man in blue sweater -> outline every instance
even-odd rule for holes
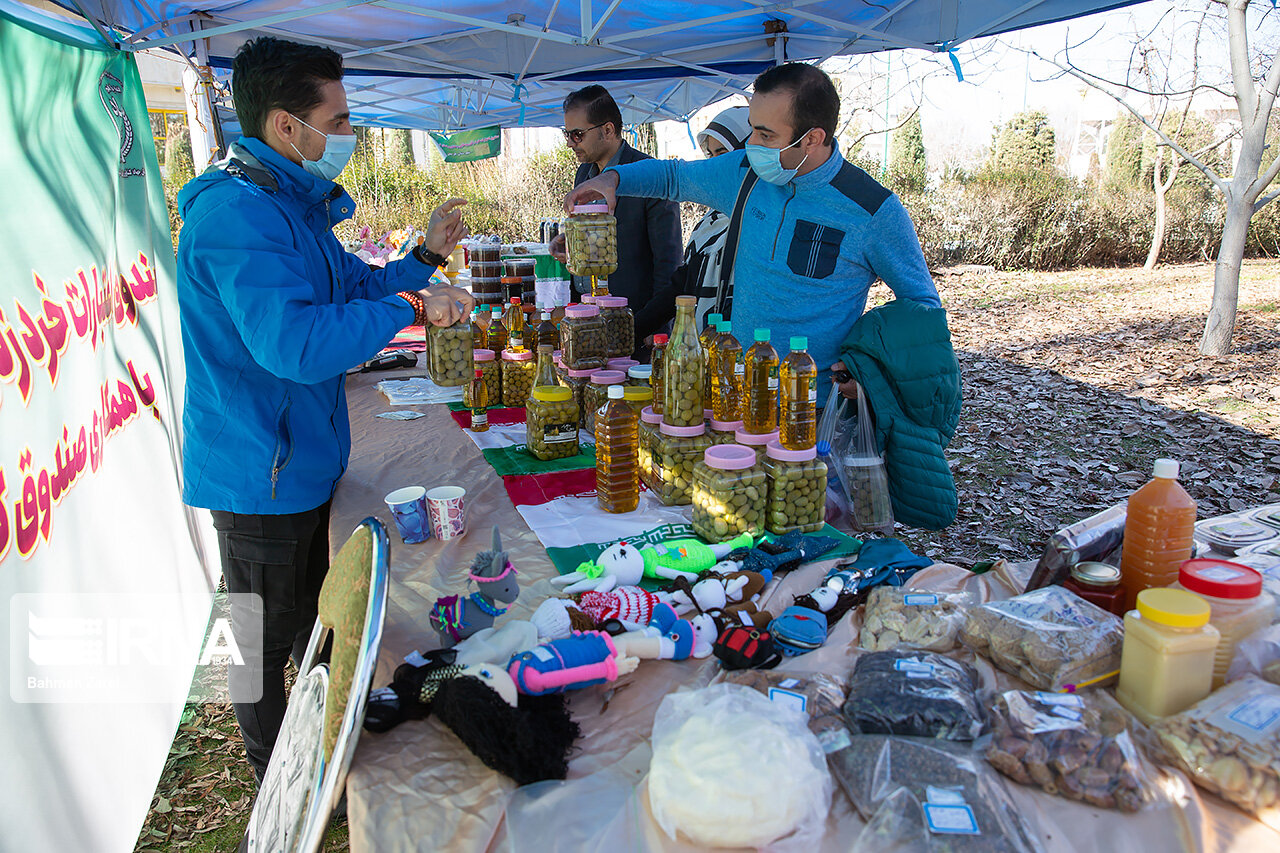
[[[329,566],[329,505],[347,463],[351,441],[344,389],[345,371],[374,356],[403,327],[414,324],[450,325],[471,310],[472,296],[454,287],[428,287],[431,275],[465,233],[457,198],[432,212],[425,243],[410,256],[376,271],[342,248],[330,229],[354,214],[355,202],[335,181],[356,147],[343,86],[342,58],[333,50],[263,37],[244,44],[234,59],[232,90],[244,137],[232,146],[228,157],[186,185],[177,197],[184,220],[177,253],[177,285],[186,369],[183,461],[184,503],[212,511],[227,591],[260,595],[259,610],[232,605],[232,628],[250,666],[230,668],[231,696],[250,762],[261,782],[286,709],[283,670],[290,653],[299,664],[316,616],[319,591]],[[247,641],[250,625],[261,629],[261,643]]]
[[[695,162],[650,160],[611,167],[567,194],[565,208],[601,196],[612,206],[618,195],[654,197],[699,203],[724,212],[733,211],[740,192],[747,191],[733,270],[733,285],[722,306],[726,319],[732,314],[734,328],[748,340],[754,328],[770,328],[774,342],[787,342],[791,336],[808,336],[812,356],[820,367],[836,366],[840,345],[864,309],[870,285],[882,278],[898,297],[936,307],[941,305],[911,220],[898,198],[862,170],[844,160],[834,139],[840,99],[828,75],[812,65],[793,63],[772,68],[756,78],[749,116],[752,133],[746,150]]]

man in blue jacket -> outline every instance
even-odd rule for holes
[[[912,221],[898,198],[860,169],[844,160],[834,139],[839,110],[839,96],[827,75],[812,65],[793,63],[774,67],[757,77],[748,113],[752,133],[745,150],[695,162],[650,160],[608,167],[597,177],[582,183],[566,196],[565,208],[602,196],[612,207],[618,195],[653,197],[699,203],[721,211],[733,211],[740,192],[746,192],[734,263],[732,287],[725,296],[722,313],[747,340],[755,328],[771,328],[774,342],[806,335],[811,354],[824,373],[838,360],[841,344],[864,309],[870,285],[879,277],[901,298],[937,307],[941,304],[924,259]]]
[[[185,503],[212,510],[228,592],[260,594],[261,613],[232,607],[233,630],[239,639],[250,622],[262,627],[262,646],[250,645],[251,667],[233,667],[229,686],[249,760],[261,782],[286,709],[283,670],[290,653],[300,663],[315,618],[319,591],[329,566],[328,518],[332,495],[345,469],[351,444],[344,388],[345,371],[377,354],[401,328],[415,323],[449,325],[470,312],[471,295],[449,286],[428,287],[430,276],[465,233],[458,198],[432,212],[424,246],[382,270],[374,270],[342,248],[330,229],[354,214],[354,200],[334,181],[356,147],[343,86],[341,57],[330,49],[260,37],[243,45],[234,59],[232,89],[244,135],[223,160],[184,187],[178,199],[184,222],[177,251],[178,292],[186,368],[183,463]]]

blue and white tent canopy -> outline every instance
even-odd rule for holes
[[[730,94],[745,92],[755,76],[774,63],[908,48],[946,52],[968,40],[1134,4],[1137,0],[779,0],[528,0],[523,2],[383,0],[59,0],[101,26],[104,37],[130,50],[170,46],[228,73],[231,59],[245,39],[266,34],[333,47],[345,57],[348,97],[356,121],[383,126],[447,130],[493,125],[557,126],[562,120],[560,104],[568,91],[596,81],[611,88],[629,123],[681,118]]]

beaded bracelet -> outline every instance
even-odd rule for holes
[[[428,324],[428,319],[426,313],[425,302],[419,293],[410,291],[404,291],[396,293],[413,307],[415,313],[414,320],[414,325],[420,325],[424,326]]]

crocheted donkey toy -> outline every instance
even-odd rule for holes
[[[496,603],[509,604],[515,601],[519,594],[517,572],[502,549],[499,531],[495,525],[492,535],[492,548],[477,555],[471,564],[468,579],[477,585],[477,591],[465,596],[447,596],[437,599],[429,615],[430,626],[440,635],[443,646],[449,647],[479,631],[493,626],[495,618],[505,613],[507,608]]]

